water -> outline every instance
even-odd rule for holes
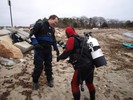
[[[123,33],[123,35],[129,38],[133,39],[133,31],[128,31],[130,32]]]

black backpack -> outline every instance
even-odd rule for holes
[[[13,43],[20,42],[24,41],[23,40],[21,37],[17,32],[12,32],[14,33],[10,33],[12,34],[10,35],[13,41]]]
[[[75,35],[74,38],[75,42],[74,40],[74,47],[73,56],[73,60],[76,66],[80,68],[84,68],[87,69],[93,66],[93,60],[91,55],[91,51],[88,44],[87,43],[88,38],[86,36],[82,37],[82,36]]]

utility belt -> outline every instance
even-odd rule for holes
[[[51,47],[52,44],[53,46],[53,43],[46,41],[40,41],[38,42],[41,46],[46,47]]]

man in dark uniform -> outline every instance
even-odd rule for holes
[[[56,41],[54,33],[55,33],[54,26],[56,26],[58,22],[58,17],[55,15],[51,15],[48,20],[49,21],[42,21],[36,22],[36,23],[31,31],[31,34],[30,35],[32,43],[34,47],[34,66],[35,64],[34,70],[32,75],[33,79],[33,83],[32,86],[33,90],[37,90],[39,88],[38,81],[43,69],[44,69],[46,77],[47,77],[48,85],[49,87],[53,87],[53,80],[52,73],[53,75],[52,68],[52,63],[51,65],[52,59],[52,49],[51,45],[53,45],[54,50],[55,50],[57,55],[59,55],[59,51],[57,47]]]
[[[75,71],[74,72],[74,73],[71,83],[72,92],[74,97],[74,100],[80,100],[80,91],[79,86],[81,83],[81,82],[85,81],[86,85],[88,88],[90,96],[90,100],[95,100],[95,88],[93,84],[94,71],[94,67],[93,63],[92,58],[89,52],[85,53],[87,54],[87,58],[83,58],[84,60],[80,61],[82,60],[77,60],[77,58],[81,57],[79,56],[81,51],[81,48],[79,46],[80,43],[79,42],[76,38],[76,37],[78,38],[79,37],[76,33],[74,29],[70,27],[67,27],[66,30],[66,34],[68,39],[66,43],[66,47],[64,51],[61,55],[57,57],[57,61],[65,59],[68,57],[70,58],[70,61],[69,61],[73,66]]]

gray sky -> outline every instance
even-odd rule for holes
[[[16,26],[28,26],[33,23],[38,19],[43,19],[44,17],[48,18],[50,14],[55,14],[59,17],[78,17],[85,16],[89,18],[94,16],[103,17],[106,19],[110,19],[127,20],[132,20],[133,22],[133,0],[92,0],[11,0],[12,8],[13,20],[13,24]],[[8,0],[0,0],[0,25],[10,25],[10,15],[8,3]]]

